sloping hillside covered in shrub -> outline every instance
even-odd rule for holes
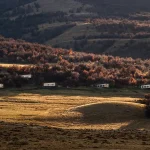
[[[150,43],[150,26],[149,28],[150,11],[149,6],[150,2],[147,0],[125,0],[92,0],[94,1],[88,0],[39,0],[0,0],[0,35],[10,38],[18,39],[22,39],[31,42],[35,42],[48,45],[52,45],[54,47],[59,47],[69,49],[71,48],[76,51],[81,51],[94,53],[101,54],[107,54],[115,56],[128,57],[138,58],[139,57],[145,59],[150,57],[149,47],[150,48],[149,41]]]
[[[53,48],[49,46],[42,45],[35,43],[32,44],[21,40],[7,39],[0,37],[0,49],[1,63],[10,63],[29,64],[33,64],[35,65],[20,67],[21,66],[1,67],[2,76],[1,74],[1,82],[8,81],[7,79],[13,78],[18,76],[21,74],[33,74],[34,78],[41,83],[45,81],[50,82],[54,81],[66,85],[91,85],[97,83],[104,83],[109,82],[113,86],[121,87],[123,86],[134,85],[134,86],[143,84],[150,83],[150,60],[146,60],[127,58],[116,57],[103,55],[97,55],[90,53],[73,52],[75,51],[69,50],[58,48]]]

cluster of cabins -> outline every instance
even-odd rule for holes
[[[108,84],[97,84],[96,87],[99,88],[109,88],[111,86]],[[148,85],[141,85],[140,88],[143,89],[150,89],[150,84]]]
[[[44,88],[55,87],[58,85],[54,82],[51,83],[43,83],[43,85],[42,85]],[[27,74],[25,75],[21,75],[19,76],[23,79],[31,79],[32,77],[32,75],[31,74]],[[1,83],[0,84],[0,89],[6,88],[5,87],[5,85]]]
[[[43,88],[52,88],[57,87],[57,84],[54,82],[50,82],[52,83],[43,83],[42,87],[43,85]],[[110,84],[106,83],[102,84],[96,84],[92,87],[101,88],[110,88]],[[20,75],[21,78],[26,79],[31,79],[32,77],[32,75],[31,74],[28,74],[24,75]],[[150,89],[150,84],[148,85],[141,85],[141,87],[139,88],[144,89]],[[0,83],[0,89],[2,89],[6,86],[4,84]]]

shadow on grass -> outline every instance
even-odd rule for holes
[[[105,89],[87,88],[62,88],[50,89],[28,88],[20,89],[11,89],[1,90],[0,93],[1,96],[15,96],[23,93],[32,94],[38,94],[42,96],[49,96],[53,95],[66,96],[77,96],[100,97],[98,96],[107,97],[124,97],[139,98],[143,98],[144,94],[149,92],[147,90],[143,91],[138,89]]]
[[[138,105],[136,105],[132,103],[122,103],[115,102],[111,102],[107,103],[102,103],[90,105],[78,107],[74,110],[81,113],[83,117],[82,120],[88,123],[102,123],[100,124],[115,123],[126,122],[132,120],[141,119],[139,118],[144,118],[143,109],[143,108]]]
[[[150,130],[150,119],[149,119],[145,117],[145,119],[134,120],[132,121],[127,125],[120,128],[121,129],[129,129],[138,130],[136,129],[145,130]]]
[[[139,105],[141,104],[125,103],[117,103],[110,102],[112,103],[102,103],[84,106],[78,107],[77,108],[70,111],[70,113],[72,112],[76,112],[81,114],[82,117],[72,117],[68,116],[64,117],[48,117],[33,118],[37,121],[48,122],[57,122],[62,123],[60,122],[73,123],[92,125],[106,125],[118,123],[128,123],[128,125],[124,126],[123,126],[119,129],[150,129],[150,119],[147,119],[145,116],[144,112],[144,108]]]
[[[47,122],[51,122],[56,121],[61,123],[62,122],[74,122],[89,124],[93,125],[95,124],[99,124],[103,125],[107,124],[116,123],[128,122],[130,123],[126,126],[120,128],[123,129],[131,129],[129,128],[141,129],[143,128],[150,129],[150,120],[146,119],[145,117],[143,108],[139,107],[136,106],[141,104],[130,105],[129,103],[114,103],[110,102],[112,103],[101,103],[92,105],[88,105],[84,107],[78,107],[75,111],[81,114],[82,116],[81,118],[75,117],[50,117],[36,118],[32,118],[34,123],[34,119],[38,121]],[[16,90],[18,89],[4,90],[0,91],[0,96],[6,96],[6,100],[3,101],[7,103],[7,97],[16,96],[22,94],[22,93],[27,94],[37,94],[40,96],[49,96],[53,95],[64,96],[78,96],[99,97],[104,97],[108,98],[115,97],[132,97],[136,98],[143,97],[144,93],[148,91],[135,90],[117,89],[99,89],[101,90],[90,88],[83,88],[69,89],[62,88],[58,89],[24,89]],[[33,101],[29,102],[25,101],[19,101],[19,103],[40,103]],[[18,103],[18,101],[8,99],[8,102],[11,102]]]

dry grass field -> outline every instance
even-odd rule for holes
[[[29,64],[8,64],[0,63],[0,67],[4,67],[7,68],[15,66],[22,67],[35,66],[32,64],[33,65]]]
[[[82,88],[76,89],[60,89],[48,90],[44,89],[34,90],[23,90],[13,89],[9,90],[5,89],[0,91],[0,150],[25,150],[29,149],[50,150],[57,149],[72,150],[76,149],[83,150],[104,149],[102,150],[113,149],[150,149],[150,121],[144,115],[144,105],[136,102],[148,91],[135,90],[133,89],[129,90],[125,89],[119,90],[120,89],[101,90]]]

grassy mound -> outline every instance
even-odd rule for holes
[[[79,112],[82,114],[82,120],[87,123],[102,123],[100,124],[113,123],[126,122],[134,120],[143,119],[144,117],[144,106],[139,104],[129,103],[110,102],[109,102],[105,102],[107,103],[102,103],[87,105],[78,107],[73,110]]]

